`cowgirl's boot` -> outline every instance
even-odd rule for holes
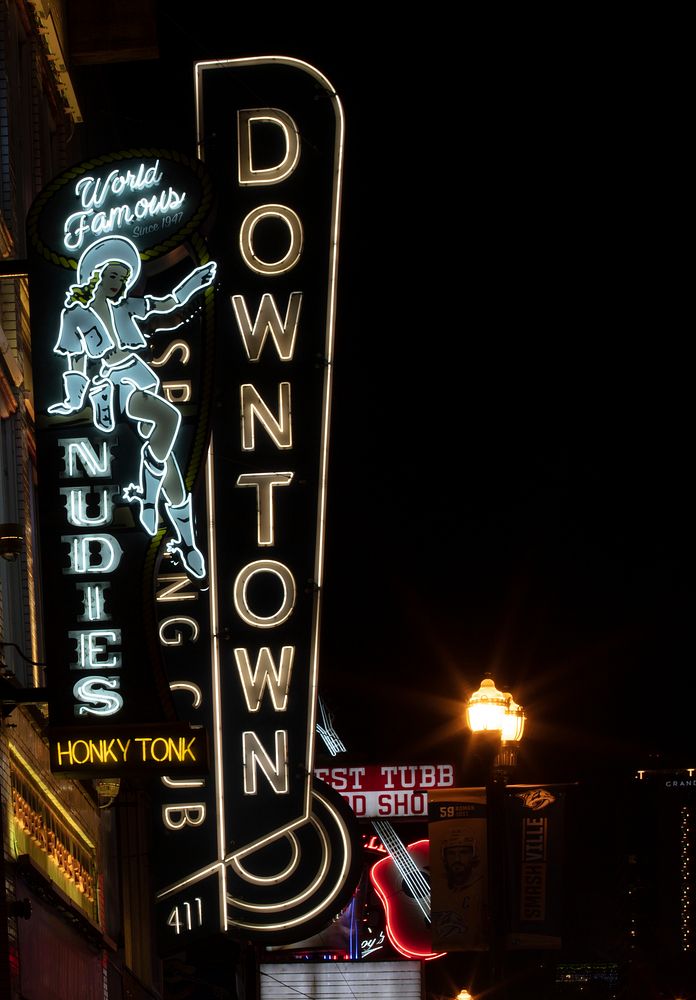
[[[168,516],[176,532],[176,538],[169,541],[167,551],[173,555],[178,555],[190,575],[198,579],[203,579],[206,573],[205,560],[194,540],[191,507],[191,496],[190,492],[184,502],[177,506],[165,505]]]
[[[93,382],[89,392],[89,396],[92,406],[94,426],[107,433],[114,429],[114,384],[107,380]]]
[[[158,460],[151,451],[148,442],[143,446],[141,454],[140,475],[139,485],[131,484],[123,490],[123,499],[128,502],[140,502],[140,522],[149,535],[153,536],[157,533],[159,500],[166,469],[166,463]]]
[[[79,411],[83,407],[89,381],[85,375],[77,371],[68,371],[63,373],[62,377],[65,395],[64,401],[47,407],[50,414],[65,415]]]

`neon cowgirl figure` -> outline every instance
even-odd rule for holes
[[[177,535],[168,544],[168,552],[178,555],[193,578],[202,579],[206,573],[204,557],[196,545],[191,510],[191,493],[187,493],[174,450],[182,415],[160,392],[159,378],[138,354],[148,344],[137,322],[153,315],[164,315],[181,306],[213,282],[217,268],[214,262],[199,266],[178,284],[170,295],[134,297],[128,294],[140,276],[140,257],[134,244],[127,237],[109,237],[100,239],[86,248],[77,265],[77,283],[69,287],[61,314],[60,331],[54,352],[68,358],[68,369],[63,373],[64,401],[48,407],[49,414],[68,415],[83,408],[87,394],[91,402],[94,426],[105,433],[114,430],[116,410],[136,422],[142,443],[139,482],[123,489],[123,500],[140,505],[139,519],[150,536],[156,535],[161,506]]]

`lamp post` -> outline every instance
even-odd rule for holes
[[[475,739],[487,748],[486,796],[488,817],[487,827],[491,965],[493,983],[499,984],[503,982],[507,898],[507,873],[505,843],[505,799],[508,776],[517,764],[517,751],[523,735],[526,718],[522,708],[514,700],[510,693],[498,690],[490,675],[486,675],[477,691],[472,694],[466,704],[466,721]]]

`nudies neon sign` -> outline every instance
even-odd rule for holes
[[[198,231],[212,209],[211,185],[200,165],[180,155],[153,152],[146,157],[126,152],[102,157],[67,171],[43,190],[29,214],[30,282],[43,560],[50,715],[52,729],[83,723],[151,724],[176,721],[152,629],[155,560],[164,558],[198,586],[206,584],[207,566],[196,524],[193,490],[200,461],[192,446],[207,436],[207,407],[204,366],[212,367],[212,302],[216,268]],[[186,379],[180,375],[182,357],[191,370]],[[189,342],[197,344],[195,361],[188,349]]]
[[[166,296],[135,296],[129,292],[140,275],[140,258],[135,244],[125,237],[106,237],[89,245],[78,261],[77,281],[67,292],[54,353],[67,359],[62,378],[64,401],[48,406],[48,413],[67,418],[82,410],[88,397],[91,406],[93,427],[106,434],[114,431],[117,421],[132,420],[141,443],[137,481],[122,488],[115,484],[71,486],[60,490],[65,499],[69,525],[87,532],[61,536],[69,548],[69,566],[64,569],[65,574],[98,579],[117,572],[122,561],[123,549],[112,533],[91,530],[112,524],[115,498],[137,506],[140,525],[150,537],[157,533],[161,515],[166,517],[174,533],[167,550],[178,555],[188,573],[200,581],[206,576],[205,561],[195,539],[191,494],[185,487],[175,448],[182,418],[176,406],[161,393],[159,377],[140,355],[147,343],[138,321],[154,316],[165,317],[165,329],[175,329],[182,324],[170,315],[213,282],[216,268],[215,262],[195,268]],[[86,607],[79,619],[102,625],[68,632],[78,651],[72,670],[102,673],[80,677],[73,686],[76,715],[115,715],[122,707],[119,676],[112,673],[122,667],[122,655],[110,649],[121,644],[121,629],[103,626],[110,618],[104,599],[107,583],[78,583]],[[67,477],[78,473],[78,462],[95,478],[112,477],[112,446],[102,441],[99,455],[87,437],[62,440]],[[97,514],[88,514],[88,496],[97,496]]]

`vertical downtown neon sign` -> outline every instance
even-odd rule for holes
[[[315,926],[327,924],[356,886],[360,852],[353,847],[352,817],[339,796],[312,781],[318,664],[319,608],[323,569],[327,465],[343,147],[343,115],[334,87],[316,69],[292,58],[261,57],[197,64],[198,152],[217,186],[219,205],[210,248],[220,266],[221,295],[217,350],[218,393],[207,465],[210,599],[206,610],[187,587],[160,591],[160,631],[170,678],[189,720],[204,723],[213,736],[214,777],[194,784],[162,779],[158,924],[165,950],[219,928],[261,941],[300,940]],[[189,648],[203,630],[203,618],[210,631],[210,674],[196,673]],[[249,108],[249,92],[260,100]]]

